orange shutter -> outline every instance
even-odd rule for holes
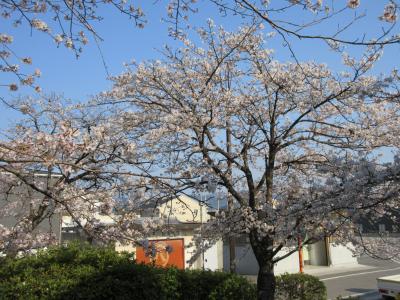
[[[153,240],[149,241],[147,250],[142,247],[136,247],[136,259],[137,263],[153,264],[160,267],[169,267],[173,266],[180,269],[184,269],[184,239],[166,239],[164,240]]]

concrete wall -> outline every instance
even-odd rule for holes
[[[236,245],[236,269],[239,274],[252,275],[256,275],[259,269],[258,264],[250,245],[240,244],[242,245]],[[352,252],[348,249],[351,248],[351,244],[344,246],[335,246],[330,243],[330,258],[332,266],[348,264],[357,264],[357,258],[352,256]],[[327,266],[325,241],[322,241],[308,246],[308,255],[312,265]],[[291,273],[299,272],[299,261],[298,252],[296,251],[286,258],[278,262],[275,266],[275,274],[281,274],[286,272]],[[223,269],[228,272],[229,269],[229,249],[227,243],[223,247]],[[277,256],[282,256],[289,252],[287,248],[280,251]]]
[[[330,244],[331,261],[331,265],[334,266],[339,265],[358,264],[357,259],[357,258],[353,256],[353,254],[350,249],[354,248],[351,243],[349,243],[345,246],[341,245],[334,246],[336,245]]]
[[[286,258],[278,262],[275,267],[275,273],[277,274],[281,274],[286,272],[291,273],[295,273],[299,272],[299,255],[297,251],[296,251]],[[278,257],[282,255],[287,254],[288,250],[289,249],[284,249],[278,253]]]
[[[204,256],[204,268],[210,270],[215,271],[224,269],[223,268],[223,249],[222,251],[223,244],[222,240],[220,240],[211,247],[205,251]]]
[[[239,274],[252,275],[257,275],[259,268],[258,263],[250,246],[251,245],[237,245],[235,253],[236,257],[236,269]],[[275,273],[279,274],[287,272],[292,273],[299,271],[298,252],[294,252],[294,253],[282,260],[278,262],[275,266]],[[223,260],[224,264],[224,270],[227,271],[229,270],[229,249],[227,245],[224,245],[224,252],[223,250],[224,258]],[[277,256],[281,256],[286,254],[288,250],[286,249],[280,251]]]
[[[1,182],[1,177],[0,180],[0,224],[11,229],[23,218],[29,215],[30,209],[30,201],[40,202],[47,198],[26,185],[22,185],[9,191],[6,186],[4,191]],[[53,213],[55,205],[49,204],[48,209],[42,214],[45,215],[47,214],[51,217],[44,218],[40,224],[35,229],[32,234],[41,233],[52,234],[59,242],[61,233],[61,213]],[[35,180],[46,182],[47,177],[39,176],[39,174]],[[0,172],[0,176],[10,176]],[[9,211],[13,211],[11,215],[5,214]],[[38,203],[34,206],[37,210]],[[17,218],[13,216],[17,214]]]
[[[325,240],[322,240],[313,244],[312,244],[308,247],[309,251],[309,260],[311,265],[322,266],[327,266],[328,264],[327,259],[327,255],[325,243]]]
[[[250,245],[236,245],[235,251],[236,265],[236,269],[239,274],[243,274],[250,275],[257,274],[258,270],[258,264],[255,257]],[[223,267],[224,271],[229,271],[229,249],[228,245],[224,244],[223,249]]]

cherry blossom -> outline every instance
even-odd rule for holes
[[[47,233],[40,230],[40,226],[45,220],[67,214],[83,229],[87,236],[100,238],[98,232],[103,225],[99,220],[100,216],[111,218],[116,227],[123,223],[125,219],[112,215],[111,210],[117,206],[117,196],[129,191],[122,180],[126,180],[123,175],[118,176],[121,166],[117,163],[123,161],[121,157],[122,153],[129,154],[133,162],[134,145],[125,139],[125,134],[114,130],[106,118],[93,120],[76,105],[64,107],[67,103],[57,98],[48,97],[41,99],[24,99],[9,105],[23,114],[25,118],[9,131],[4,133],[7,138],[0,143],[0,191],[2,207],[0,217],[10,217],[15,220],[15,225],[7,231],[2,230],[0,251],[8,253],[29,250],[29,247],[38,247],[44,243],[54,243],[54,232]],[[133,227],[130,231],[131,237],[141,233]],[[135,187],[135,180],[129,180],[130,189]],[[43,238],[38,238],[38,234],[47,234],[48,238]],[[119,232],[111,225],[109,230]],[[121,235],[112,237],[115,241]]]
[[[267,1],[263,0],[244,0],[229,2],[218,0],[209,0],[207,8],[193,0],[167,0],[154,2],[152,6],[163,5],[166,9],[164,21],[170,25],[170,34],[176,37],[183,38],[190,34],[190,28],[196,28],[198,24],[191,24],[191,16],[204,9],[214,9],[214,13],[230,18],[240,17],[241,23],[246,24],[254,22],[261,24],[268,31],[274,32],[290,50],[296,56],[291,44],[292,38],[308,42],[315,40],[324,41],[337,50],[338,45],[358,46],[363,47],[370,45],[376,45],[385,46],[399,43],[399,38],[395,28],[389,24],[386,26],[380,22],[396,23],[398,2],[393,0],[382,1],[383,13],[380,20],[376,21],[376,28],[381,34],[372,33],[371,29],[358,35],[344,36],[344,32],[351,26],[357,26],[357,22],[365,16],[376,19],[372,12],[366,14],[361,1],[353,0],[344,1],[343,6],[338,8],[336,4],[321,0],[312,1],[306,0]],[[64,46],[72,51],[78,58],[89,41],[102,42],[101,33],[96,30],[96,23],[103,19],[102,7],[111,8],[132,20],[138,28],[143,28],[148,21],[146,15],[139,2],[131,1],[100,1],[95,3],[87,0],[68,1],[60,3],[51,3],[44,1],[32,1],[21,0],[1,3],[2,17],[13,25],[27,27],[28,30],[35,30],[47,35],[54,41],[57,46]],[[26,76],[31,76],[30,79],[37,79],[14,62],[19,60],[20,56],[30,56],[30,53],[16,53],[13,49],[14,40],[11,33],[1,33],[0,38],[0,57],[2,64],[0,71],[14,73],[23,85],[37,86],[30,80],[23,81]],[[321,23],[326,23],[331,30],[320,32]],[[357,12],[350,18],[345,12],[350,9]],[[15,91],[19,88],[14,88],[17,83],[13,83],[11,91]],[[10,83],[2,83],[2,86],[10,87]],[[346,20],[337,19],[341,16]],[[293,15],[300,16],[293,19]]]
[[[146,170],[156,180],[158,188],[195,193],[211,180],[232,197],[235,204],[204,226],[201,235],[211,241],[224,237],[248,235],[251,246],[259,264],[258,287],[260,299],[273,299],[274,282],[273,265],[297,250],[298,237],[301,236],[303,245],[315,242],[333,234],[339,243],[351,241],[362,247],[355,228],[360,216],[378,217],[380,213],[398,207],[398,164],[381,165],[375,155],[382,147],[395,147],[399,146],[398,131],[399,118],[398,93],[398,76],[372,76],[368,73],[381,55],[382,46],[369,46],[359,60],[344,54],[345,74],[335,74],[326,65],[313,62],[283,63],[274,59],[272,50],[266,48],[265,36],[255,27],[243,27],[238,32],[230,33],[210,22],[208,28],[199,30],[204,49],[184,38],[182,48],[176,50],[168,47],[164,50],[165,59],[130,65],[127,72],[113,78],[115,83],[112,90],[101,94],[96,100],[99,105],[111,105],[123,120],[122,125],[136,142],[136,154],[152,162]],[[289,248],[287,254],[279,256],[281,248]],[[203,247],[202,239],[197,239],[198,248]]]
[[[182,47],[177,49],[165,46],[162,59],[129,64],[125,73],[113,77],[113,88],[101,93],[88,103],[72,104],[56,98],[42,96],[36,99],[22,99],[8,105],[26,116],[5,134],[0,143],[1,190],[8,205],[0,214],[13,216],[18,222],[12,229],[0,228],[0,243],[6,253],[32,247],[35,231],[41,222],[59,213],[67,213],[90,238],[105,242],[137,243],[156,233],[167,233],[172,228],[161,220],[139,219],[140,207],[184,194],[194,196],[215,191],[227,195],[229,207],[203,226],[195,241],[200,251],[219,239],[247,235],[259,265],[258,286],[259,299],[273,299],[275,286],[274,264],[296,251],[299,235],[303,246],[318,241],[326,236],[335,235],[337,243],[353,242],[357,248],[379,255],[380,248],[365,239],[357,229],[358,219],[367,216],[373,221],[392,209],[398,209],[398,189],[399,159],[387,164],[380,163],[378,155],[383,148],[399,146],[399,77],[395,69],[388,75],[373,76],[370,71],[381,56],[384,44],[369,43],[358,59],[343,52],[343,72],[335,73],[324,64],[316,62],[282,62],[275,59],[273,50],[267,48],[269,37],[257,24],[239,28],[237,32],[229,32],[209,21],[207,27],[198,30],[201,46],[181,35]],[[389,258],[399,252],[388,238],[390,253],[380,253]],[[14,213],[28,200],[30,209],[22,209],[20,215]],[[39,240],[50,243],[52,237],[48,235]],[[280,254],[283,248],[288,249],[285,255]]]
[[[348,7],[353,8],[353,9],[358,7],[360,4],[360,0],[349,0],[348,3]]]
[[[31,1],[19,0],[21,1],[3,2],[0,5],[3,19],[16,27],[20,26],[25,27],[29,30],[37,30],[47,35],[59,45],[64,44],[65,47],[72,50],[78,58],[83,48],[88,43],[90,38],[100,41],[102,40],[93,23],[100,21],[103,18],[100,13],[100,6],[110,7],[122,14],[133,20],[137,27],[141,28],[145,22],[143,10],[135,2],[135,6],[129,1],[106,1],[94,2],[85,0],[69,1],[58,3],[42,1]],[[20,55],[29,55],[29,53],[16,53],[13,49],[13,37],[9,34],[3,32],[0,36],[0,57],[2,64],[0,71],[5,72],[13,72],[23,85],[30,85],[33,87],[33,81],[27,80],[23,81],[25,77],[30,75],[23,71],[4,67],[3,64],[8,67],[14,64],[13,61],[18,59]],[[9,89],[15,91],[19,87]],[[7,86],[4,82],[2,85]],[[16,83],[11,86],[15,87]]]
[[[381,19],[386,21],[387,22],[392,23],[396,22],[397,18],[397,5],[392,1],[386,5],[384,9],[384,12],[381,18]]]

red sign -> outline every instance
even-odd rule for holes
[[[139,263],[153,264],[160,267],[169,267],[173,266],[180,269],[184,269],[184,239],[166,239],[164,240],[151,240],[147,243],[141,247],[136,247],[136,261]]]

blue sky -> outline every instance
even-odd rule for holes
[[[52,93],[61,94],[68,98],[82,101],[111,87],[111,82],[107,80],[105,71],[99,51],[94,42],[90,41],[79,59],[75,58],[73,52],[63,47],[57,48],[56,44],[45,34],[35,31],[31,32],[27,26],[13,28],[7,20],[0,19],[2,31],[14,35],[13,50],[22,56],[31,56],[33,60],[33,66],[41,69],[42,77],[39,82],[45,93]],[[134,59],[139,62],[148,59],[156,59],[160,57],[158,50],[165,44],[177,45],[176,41],[169,37],[167,30],[168,25],[160,20],[166,16],[166,1],[160,1],[155,5],[150,1],[144,1],[145,4],[143,8],[147,15],[149,22],[144,29],[137,29],[131,20],[108,7],[101,10],[104,20],[97,24],[97,30],[104,40],[100,46],[110,74],[115,75],[124,71],[123,63]],[[292,39],[292,44],[300,60],[314,60],[320,62],[325,62],[338,72],[342,69],[340,57],[327,49],[323,42],[315,41],[300,41]],[[354,25],[348,34],[361,34],[365,32],[372,35],[377,32],[382,24],[377,19],[383,9],[383,1],[370,0],[362,2],[362,11],[366,11],[371,16]],[[241,18],[225,17],[220,17],[214,8],[203,1],[200,5],[200,12],[191,18],[191,23],[200,26],[205,25],[207,18],[214,18],[216,25],[222,25],[230,30],[237,28],[242,22]],[[387,49],[384,57],[377,66],[374,72],[378,73],[385,72],[398,64],[399,46],[395,45]],[[275,49],[277,59],[284,61],[291,60],[290,54],[280,38],[274,38],[268,43],[268,47]],[[344,25],[354,11],[348,13],[330,23],[313,27],[316,32],[330,32],[338,23]],[[0,96],[9,99],[19,96],[36,95],[31,89],[22,89],[17,92],[10,92],[3,86],[0,91]],[[5,128],[17,115],[0,106],[0,128]],[[304,13],[300,9],[288,13],[290,18],[297,20],[302,18]],[[0,72],[0,84],[16,80]],[[348,50],[353,53],[357,53],[358,48]],[[346,4],[344,0],[337,1]],[[270,31],[266,25],[266,32]],[[398,28],[396,24],[396,33]]]

